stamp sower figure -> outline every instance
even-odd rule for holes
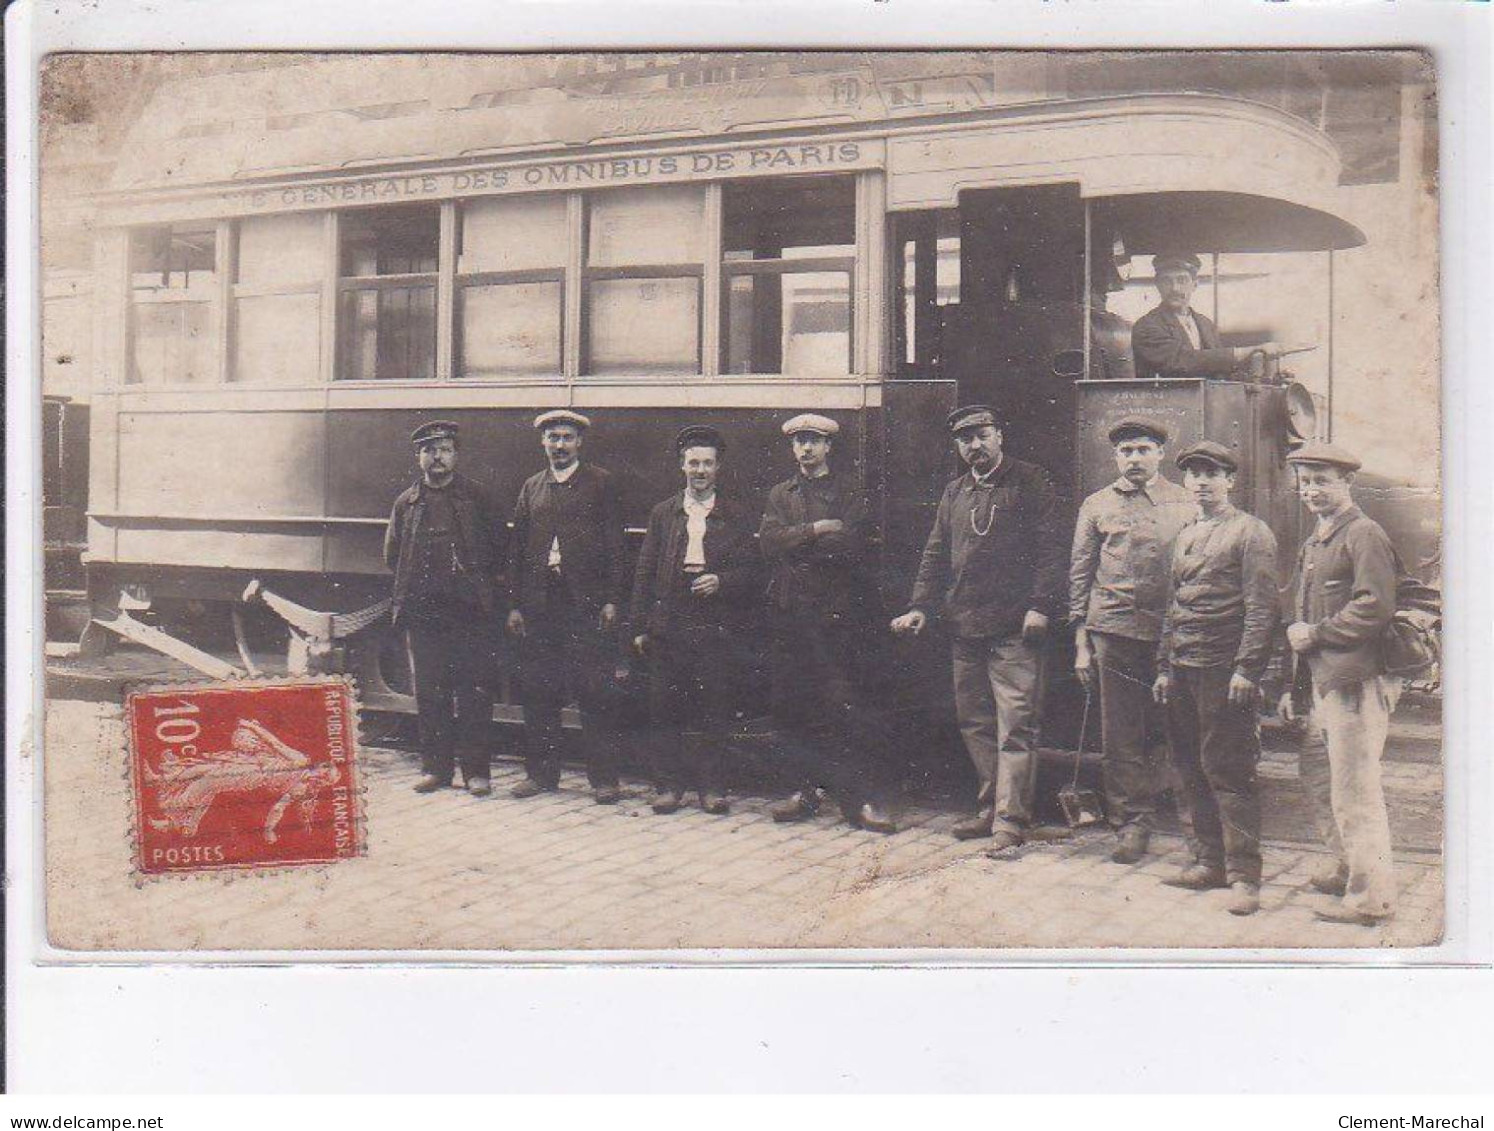
[[[1401,691],[1400,681],[1383,673],[1379,643],[1394,614],[1400,563],[1385,531],[1354,504],[1350,488],[1360,461],[1342,448],[1314,441],[1287,456],[1297,475],[1300,498],[1316,518],[1315,531],[1303,542],[1289,595],[1291,603],[1286,633],[1292,656],[1292,682],[1279,707],[1285,719],[1310,711],[1308,737],[1301,755],[1302,778],[1333,861],[1310,881],[1320,892],[1342,896],[1342,901],[1315,913],[1325,920],[1374,926],[1393,915],[1396,895],[1388,819],[1381,778],[1381,761],[1392,711]]]
[[[718,815],[728,812],[724,774],[724,749],[742,673],[742,633],[747,612],[756,604],[760,574],[752,518],[736,500],[716,490],[718,471],[726,446],[718,429],[693,425],[680,431],[675,442],[686,487],[653,508],[636,568],[629,617],[635,650],[648,658],[652,756],[658,792],[651,806],[658,813],[676,812],[687,789],[697,788],[704,811]]]
[[[1188,491],[1159,474],[1169,431],[1159,422],[1143,417],[1127,417],[1109,431],[1120,477],[1086,498],[1080,509],[1072,548],[1070,574],[1070,616],[1076,627],[1076,673],[1088,692],[1099,691],[1105,796],[1110,823],[1119,830],[1113,860],[1134,864],[1145,855],[1154,821],[1160,778],[1155,753],[1161,715],[1152,702],[1156,650],[1165,611],[1173,542],[1197,511]]]
[[[947,422],[960,456],[970,470],[946,486],[922,556],[908,612],[892,621],[893,632],[918,634],[936,613],[943,612],[953,637],[953,673],[956,711],[962,735],[980,780],[978,815],[955,826],[957,838],[994,837],[991,855],[1021,844],[1033,816],[1041,700],[1041,646],[1051,618],[1061,614],[1064,564],[1058,497],[1046,470],[1003,453],[1003,428],[991,407],[974,404],[951,413]]]
[[[562,742],[561,713],[568,689],[577,693],[583,721],[583,740],[589,781],[598,804],[614,804],[620,797],[613,745],[596,732],[605,726],[600,698],[615,661],[618,606],[627,584],[622,519],[614,481],[606,470],[580,461],[580,453],[590,420],[568,409],[540,413],[535,422],[549,466],[523,483],[514,511],[510,573],[513,606],[508,618],[509,632],[520,638],[526,724],[526,780],[513,788],[513,797],[524,798],[558,788]]]
[[[1166,709],[1167,730],[1191,828],[1194,861],[1167,884],[1197,890],[1230,886],[1229,912],[1240,916],[1258,911],[1261,874],[1258,689],[1271,655],[1278,610],[1275,537],[1263,521],[1234,507],[1229,500],[1239,463],[1225,446],[1205,440],[1180,453],[1176,461],[1199,508],[1199,516],[1178,535],[1172,555],[1170,597],[1159,647],[1155,697]]]
[[[503,528],[483,491],[472,480],[458,473],[458,425],[445,420],[425,423],[412,432],[421,478],[395,500],[386,536],[383,556],[394,575],[392,610],[395,625],[406,631],[413,663],[423,774],[415,790],[429,793],[450,786],[458,754],[466,788],[476,796],[490,793],[487,731],[491,723],[497,667],[496,591]]]
[[[776,821],[797,821],[815,813],[818,785],[828,786],[849,823],[880,834],[896,832],[881,795],[883,729],[867,696],[868,655],[877,594],[867,573],[870,510],[865,498],[831,468],[829,459],[839,424],[819,414],[802,414],[787,421],[781,430],[790,438],[799,472],[771,489],[759,530],[761,551],[770,569],[769,597],[772,645],[772,707],[781,747],[798,779],[795,792],[771,811]]]
[[[1222,346],[1215,323],[1190,307],[1202,262],[1193,254],[1162,253],[1154,257],[1153,268],[1161,303],[1136,321],[1131,333],[1136,377],[1143,379],[1224,376],[1238,369],[1254,353],[1270,355],[1279,351],[1279,346],[1269,342],[1254,348]]]

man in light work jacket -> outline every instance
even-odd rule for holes
[[[804,820],[816,812],[819,785],[828,786],[849,824],[886,835],[897,831],[882,798],[883,730],[868,694],[870,632],[877,616],[877,594],[869,573],[871,514],[866,498],[844,477],[833,470],[829,459],[840,427],[833,419],[809,412],[786,421],[781,430],[790,440],[798,469],[793,477],[771,488],[759,530],[761,550],[770,571],[769,604],[772,647],[772,712],[795,788],[789,797],[771,810],[775,822]]]
[[[1302,778],[1333,860],[1329,868],[1312,877],[1314,888],[1343,899],[1315,913],[1325,920],[1375,927],[1393,915],[1396,898],[1388,820],[1380,769],[1391,715],[1401,690],[1400,681],[1383,673],[1380,642],[1394,615],[1400,563],[1386,532],[1354,504],[1350,489],[1360,461],[1346,449],[1313,441],[1287,457],[1297,474],[1299,496],[1316,519],[1315,531],[1303,542],[1291,588],[1286,634],[1291,656],[1292,681],[1279,706],[1284,718],[1309,713],[1309,734],[1301,755]]]
[[[968,473],[950,482],[944,491],[921,560],[908,612],[891,621],[894,634],[920,634],[932,617],[943,614],[953,637],[953,671],[956,711],[965,744],[979,776],[979,813],[954,827],[958,839],[993,837],[988,853],[994,855],[1022,843],[1033,816],[1041,694],[1041,646],[1052,617],[1061,616],[1064,564],[1058,497],[1046,470],[1003,453],[1003,429],[992,407],[974,404],[951,413],[947,423]]]
[[[1076,672],[1088,693],[1099,692],[1106,806],[1111,824],[1119,830],[1113,860],[1133,864],[1145,856],[1155,816],[1161,774],[1154,755],[1160,714],[1152,701],[1156,651],[1165,610],[1173,541],[1198,510],[1188,492],[1159,473],[1169,433],[1160,422],[1144,417],[1126,417],[1108,431],[1120,476],[1085,499],[1080,509],[1072,547],[1069,590],[1071,619],[1076,627]]]
[[[717,490],[717,474],[727,444],[718,429],[699,425],[685,428],[675,437],[685,488],[652,508],[635,572],[630,617],[633,649],[649,659],[652,757],[657,789],[652,809],[661,814],[677,812],[687,789],[697,788],[704,811],[721,815],[728,811],[724,773],[724,750],[746,664],[741,636],[748,614],[759,598],[760,569],[752,519],[739,502]]]
[[[1154,279],[1162,302],[1138,320],[1132,328],[1132,347],[1137,378],[1172,378],[1225,377],[1241,367],[1253,352],[1271,355],[1281,348],[1272,342],[1253,348],[1222,346],[1215,323],[1190,307],[1202,264],[1194,254],[1162,253],[1153,258]]]
[[[1166,708],[1167,730],[1191,828],[1195,861],[1167,884],[1197,890],[1230,886],[1230,913],[1247,916],[1258,911],[1261,874],[1259,763],[1259,688],[1271,657],[1279,605],[1275,537],[1263,521],[1234,507],[1229,499],[1239,465],[1233,453],[1221,444],[1203,440],[1179,454],[1176,461],[1199,508],[1199,516],[1179,533],[1173,549],[1169,600],[1158,650],[1155,698]]]
[[[406,631],[412,657],[423,775],[414,789],[427,794],[451,786],[458,753],[466,789],[479,797],[490,792],[488,729],[491,723],[497,667],[495,610],[503,527],[478,484],[457,472],[458,425],[449,421],[431,421],[412,432],[421,478],[395,500],[384,544],[384,561],[393,572],[392,613],[395,626]]]
[[[600,695],[617,656],[618,609],[626,590],[626,565],[621,512],[613,479],[608,471],[580,461],[580,451],[591,420],[575,411],[559,410],[542,413],[534,420],[549,466],[523,483],[514,511],[510,573],[512,605],[507,629],[521,640],[521,668],[526,726],[526,780],[513,788],[513,797],[525,798],[558,788],[562,738],[560,717],[568,688],[577,692],[583,721],[583,742],[590,785],[599,804],[614,804],[620,797],[613,745],[596,733],[603,725]]]

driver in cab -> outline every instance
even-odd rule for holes
[[[1222,346],[1217,326],[1190,306],[1202,264],[1195,254],[1161,253],[1154,257],[1155,282],[1162,302],[1136,321],[1131,333],[1136,377],[1143,379],[1225,377],[1249,365],[1253,354],[1263,358],[1280,356],[1282,346],[1272,341],[1256,347]]]

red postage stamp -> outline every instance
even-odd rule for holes
[[[363,846],[357,801],[356,706],[350,685],[339,680],[307,680],[281,683],[240,683],[150,689],[129,694],[127,720],[135,801],[136,863],[141,873],[154,874],[327,863],[361,854]]]

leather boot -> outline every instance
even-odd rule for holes
[[[783,823],[798,821],[813,816],[817,809],[817,805],[805,791],[798,791],[783,801],[776,804],[769,809],[774,822]]]
[[[974,816],[958,822],[951,830],[954,837],[959,840],[979,839],[991,836],[994,822],[994,809],[984,809]]]
[[[1206,890],[1222,888],[1228,886],[1225,874],[1221,867],[1200,863],[1194,863],[1184,868],[1177,876],[1162,881],[1165,885],[1190,890]]]

